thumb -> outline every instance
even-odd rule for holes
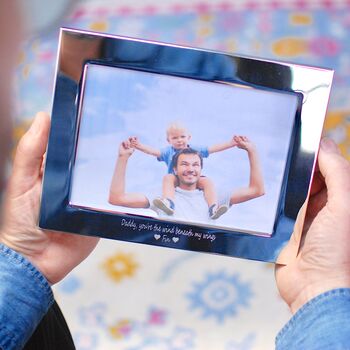
[[[50,118],[48,114],[40,111],[36,116],[31,126],[19,142],[16,152],[10,184],[10,194],[15,197],[22,194],[31,188],[39,177],[43,159],[46,149],[50,125]]]
[[[328,205],[333,206],[340,206],[344,205],[348,206],[350,195],[350,164],[340,153],[340,151],[336,144],[331,139],[325,138],[321,140],[321,145],[318,157],[318,162],[320,171],[324,178],[326,183],[328,198]]]

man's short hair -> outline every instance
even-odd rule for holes
[[[187,147],[175,153],[172,160],[172,167],[175,168],[177,167],[178,159],[180,155],[187,154],[194,154],[199,156],[201,168],[203,168],[203,158],[201,154],[197,151],[192,148],[188,147]]]

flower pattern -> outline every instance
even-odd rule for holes
[[[190,301],[190,309],[201,309],[202,318],[214,317],[218,323],[223,323],[227,317],[235,316],[240,308],[244,307],[248,307],[253,294],[249,284],[241,282],[238,274],[229,275],[224,271],[220,271],[213,273],[208,273],[204,279],[200,282],[194,282],[192,286],[192,291],[186,295]]]
[[[103,268],[109,277],[113,280],[118,283],[125,278],[131,277],[135,274],[138,264],[134,260],[131,254],[126,254],[120,252],[106,259],[103,264]]]

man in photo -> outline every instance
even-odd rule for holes
[[[141,143],[137,137],[133,137],[129,138],[131,147],[157,158],[157,160],[166,163],[168,170],[168,174],[163,177],[162,197],[158,197],[153,200],[153,205],[164,212],[168,215],[173,215],[177,209],[174,202],[175,194],[175,190],[178,184],[178,179],[174,172],[173,161],[176,154],[182,150],[187,148],[191,148],[199,153],[201,157],[205,158],[214,153],[219,152],[235,147],[237,144],[234,137],[227,141],[209,146],[200,146],[189,144],[192,137],[188,129],[179,122],[169,124],[166,130],[166,139],[169,144],[165,147],[160,149]],[[197,189],[202,190],[208,206],[209,216],[212,219],[216,219],[225,214],[229,207],[225,204],[219,204],[215,187],[211,179],[205,176],[201,176],[197,182]]]
[[[208,207],[203,192],[197,188],[203,166],[203,159],[199,152],[190,148],[186,148],[176,153],[174,157],[173,162],[174,173],[177,178],[177,186],[175,190],[175,200],[176,210],[172,218],[199,222],[209,222],[212,220],[208,214]],[[133,208],[150,208],[156,210],[161,217],[162,212],[151,206],[152,199],[141,193],[126,192],[126,172],[128,161],[135,149],[130,142],[130,139],[121,143],[110,189],[109,203],[115,205]],[[259,158],[254,144],[246,136],[236,136],[237,147],[246,151],[248,155],[250,168],[249,186],[233,190],[228,194],[224,201],[230,206],[256,198],[264,194],[264,184],[259,162]]]

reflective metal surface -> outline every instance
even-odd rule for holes
[[[40,216],[40,227],[55,230],[169,247],[215,253],[244,258],[275,262],[291,235],[297,214],[303,203],[307,200],[332,82],[333,71],[329,70],[238,56],[215,52],[89,32],[85,32],[69,29],[61,29],[56,81],[52,114],[52,124],[47,155]],[[182,240],[180,245],[171,241],[166,243],[154,240],[154,233],[147,230],[132,232],[126,227],[121,225],[122,218],[131,218],[139,224],[153,222],[158,220],[128,215],[122,215],[69,206],[72,173],[78,133],[78,113],[84,65],[87,61],[100,64],[207,81],[241,85],[255,89],[299,94],[300,103],[295,117],[293,134],[290,146],[273,234],[270,238],[238,232],[195,227],[196,231],[216,235],[214,242],[194,240],[190,237]],[[188,229],[191,225],[177,224],[181,228]]]

